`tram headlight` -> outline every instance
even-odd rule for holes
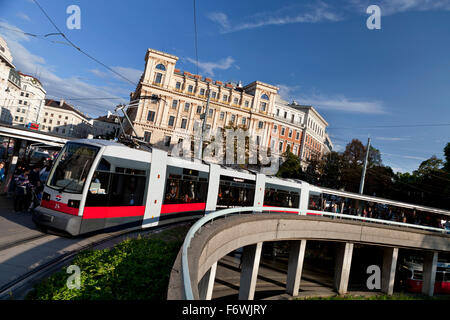
[[[69,199],[68,202],[68,207],[77,208],[79,208],[80,204],[80,200],[75,200]]]

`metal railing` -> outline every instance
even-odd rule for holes
[[[333,213],[314,210],[302,210],[298,208],[270,207],[238,207],[234,208],[224,209],[206,215],[200,219],[191,227],[186,236],[182,248],[182,273],[185,296],[187,300],[194,300],[192,289],[187,255],[190,244],[196,232],[200,230],[202,226],[216,218],[222,217],[231,214],[246,212],[254,212],[255,214],[265,212],[288,213],[293,213],[299,215],[314,215],[327,216],[335,219],[356,220],[373,223],[398,226],[442,233],[449,233],[450,230],[413,224],[399,222],[387,220],[372,218],[351,215],[338,213]]]

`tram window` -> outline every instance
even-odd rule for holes
[[[144,197],[146,182],[146,176],[120,173],[113,173],[98,171],[96,171],[93,176],[86,200],[86,206],[92,206],[96,207],[103,206],[140,206],[144,205]],[[122,168],[125,172],[127,169]]]
[[[440,282],[444,281],[444,273],[442,272],[436,272],[435,279],[436,282]]]
[[[193,203],[202,203],[206,202],[206,197],[208,188],[208,184],[207,179],[198,179],[193,177],[183,176],[183,180],[179,175],[170,175],[168,179],[167,179],[165,195],[164,204],[170,204]]]
[[[308,209],[311,210],[322,210],[321,207],[321,195],[318,193],[312,193],[311,191],[309,198]]]
[[[96,171],[93,177],[89,188],[87,197],[86,202],[86,206],[90,207],[91,206],[108,206],[109,204],[110,179],[111,174],[106,172],[102,172]]]
[[[230,177],[222,177],[219,186],[219,190],[217,203],[218,205],[235,206],[253,206],[255,191],[255,186],[254,181],[250,181],[242,179],[238,179]]]
[[[97,169],[99,171],[107,171],[109,172],[111,167],[110,163],[106,160],[103,158],[102,158],[99,163]]]
[[[299,208],[299,194],[296,192],[291,192],[283,190],[271,189],[267,189],[265,192],[264,201],[264,205],[271,206],[294,208]]]
[[[110,198],[109,202],[110,206],[141,206],[143,205],[146,180],[146,176],[141,176],[122,174],[113,174],[111,186]]]

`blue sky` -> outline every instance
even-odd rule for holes
[[[380,127],[416,124],[441,124],[450,122],[450,0],[405,0],[377,1],[353,0],[331,1],[214,1],[196,0],[197,18],[199,73],[224,81],[241,81],[245,84],[257,80],[277,85],[285,99],[315,106],[329,123],[329,132],[337,150],[341,151],[352,138],[357,138],[366,143],[368,137],[372,137],[372,144],[381,151],[384,163],[402,172],[415,170],[421,162],[435,154],[442,158],[444,145],[450,141],[450,126],[410,127]],[[177,55],[180,59],[176,65],[183,70],[196,73],[192,1],[93,1],[37,0],[64,34],[80,48],[132,81],[137,82],[143,69],[146,49],[153,48]],[[0,1],[0,34],[7,39],[16,67],[24,72],[38,75],[52,98],[117,98],[105,100],[72,100],[74,104],[90,116],[103,115],[120,102],[125,102],[135,86],[119,77],[66,44],[60,36],[30,37],[10,29],[41,35],[57,32],[32,0]],[[381,30],[369,30],[366,26],[367,8],[371,3],[381,7]],[[69,30],[66,26],[67,6],[77,4],[81,10],[81,30]]]

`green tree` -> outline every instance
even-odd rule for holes
[[[276,175],[277,177],[301,179],[303,174],[299,158],[295,155],[289,151],[289,149],[282,155],[284,160],[284,161],[279,168],[279,169]]]

